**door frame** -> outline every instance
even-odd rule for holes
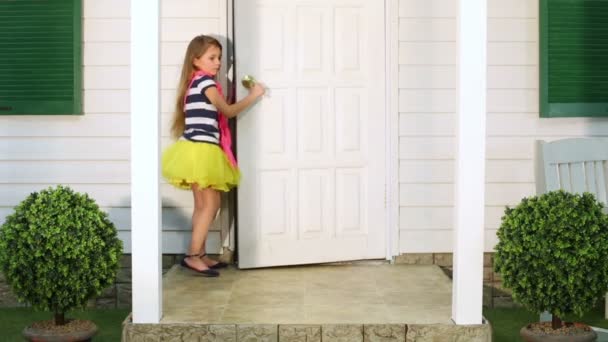
[[[399,253],[399,181],[398,177],[399,165],[399,139],[398,100],[399,96],[398,81],[398,72],[399,68],[398,59],[399,44],[398,37],[398,0],[384,0],[384,15],[385,33],[384,37],[385,57],[385,96],[384,101],[385,114],[385,206],[385,259],[394,262],[395,258]],[[226,62],[234,66],[237,58],[234,38],[235,16],[234,18],[235,1],[250,1],[248,0],[221,0],[226,10],[227,40]],[[228,236],[221,236],[230,251],[236,251],[237,246],[236,229],[238,222],[229,226]],[[228,78],[237,84],[235,67],[230,67],[226,72]],[[236,197],[234,195],[232,208],[234,208],[230,222],[235,222],[236,216]]]
[[[386,259],[394,262],[395,257],[399,255],[400,236],[399,227],[399,116],[398,108],[399,90],[398,84],[399,76],[399,42],[398,38],[399,26],[399,0],[384,0],[385,14],[385,65],[386,73],[385,77],[386,83],[385,105],[386,141],[385,149],[386,157],[386,201],[386,233],[387,240],[386,247]]]

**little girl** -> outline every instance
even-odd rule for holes
[[[192,235],[189,250],[180,264],[205,276],[215,277],[220,274],[215,270],[228,265],[210,259],[205,252],[205,244],[209,228],[220,206],[220,191],[226,192],[239,184],[240,173],[231,150],[231,137],[227,119],[235,117],[265,93],[264,88],[258,84],[250,88],[248,96],[233,104],[227,104],[223,96],[221,86],[214,80],[221,66],[222,45],[215,39],[204,35],[194,37],[188,46],[182,70],[171,131],[174,138],[179,140],[164,151],[162,158],[162,173],[169,183],[181,189],[192,189],[194,200],[194,209],[192,217]]]

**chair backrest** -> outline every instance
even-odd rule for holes
[[[538,194],[560,189],[575,193],[589,192],[595,195],[597,199],[606,206],[608,204],[607,197],[607,182],[606,178],[608,163],[608,138],[575,138],[573,139],[566,139],[549,142],[537,141],[536,150],[536,189]]]
[[[562,189],[566,191],[577,193],[589,192],[595,195],[598,200],[604,204],[604,212],[608,211],[606,180],[608,161],[608,138],[576,138],[572,139],[566,139],[549,142],[537,141],[536,148],[535,168],[536,178],[536,190],[538,195],[550,191]],[[551,321],[551,314],[544,312],[540,314],[540,322]],[[605,302],[605,317],[608,318],[608,293]]]

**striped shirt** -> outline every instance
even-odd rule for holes
[[[204,93],[207,88],[216,86],[214,79],[209,76],[206,75],[202,76],[196,76],[187,92],[184,110],[185,114],[185,129],[182,137],[191,141],[212,143],[219,145],[219,141],[220,135],[218,125],[218,113],[217,109],[211,102]]]

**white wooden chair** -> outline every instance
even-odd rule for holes
[[[598,200],[604,204],[605,210],[608,205],[607,196],[608,138],[574,138],[549,142],[537,141],[535,170],[536,176],[536,193],[540,194],[559,189],[575,193],[589,192],[595,195]],[[551,320],[551,315],[544,312],[541,316],[541,321]],[[605,315],[608,319],[608,295],[605,304]]]

